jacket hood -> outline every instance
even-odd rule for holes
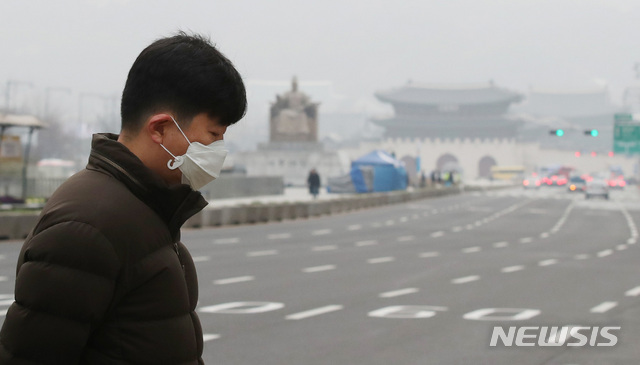
[[[117,141],[119,135],[107,133],[93,134],[92,146],[87,169],[100,171],[111,175],[126,185],[129,190],[147,205],[153,209],[167,224],[172,235],[178,238],[180,228],[186,220],[201,210],[208,204],[199,192],[192,190],[190,186],[182,183],[171,187],[157,174],[144,165],[140,159],[121,143]]]

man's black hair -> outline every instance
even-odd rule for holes
[[[189,35],[183,32],[179,32],[174,36],[157,40],[142,51],[130,69],[123,93],[121,107],[122,129],[135,133],[139,131],[147,117],[157,112],[170,111],[181,125],[186,126],[197,114],[206,113],[212,118],[220,118],[220,124],[227,126],[235,123],[243,117],[246,111],[246,92],[241,76],[230,61],[212,45],[209,40],[199,35]]]

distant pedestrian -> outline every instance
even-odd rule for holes
[[[310,194],[313,196],[313,199],[316,199],[319,193],[319,189],[321,184],[320,179],[320,177],[316,170],[317,169],[312,169],[309,174],[307,181],[307,182],[309,189]]]
[[[427,180],[426,175],[424,171],[421,172],[419,187],[420,185],[420,188],[425,188],[427,183]]]

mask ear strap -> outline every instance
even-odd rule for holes
[[[171,170],[175,170],[183,164],[184,160],[181,155],[177,157],[171,153],[163,144],[160,144],[161,147],[175,159],[173,161],[169,160],[167,163],[167,167]]]
[[[188,142],[190,144],[191,144],[190,140],[189,140],[180,127],[176,120],[175,120],[173,116],[170,116],[171,118],[174,122],[179,130]]]

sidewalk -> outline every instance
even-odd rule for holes
[[[258,203],[265,204],[269,203],[296,202],[308,202],[313,201],[313,198],[306,187],[286,187],[283,195],[268,195],[247,197],[223,199],[213,199],[209,200],[209,207],[222,207],[253,204]],[[331,194],[322,189],[316,200],[322,201],[345,198],[353,196],[358,194]]]

